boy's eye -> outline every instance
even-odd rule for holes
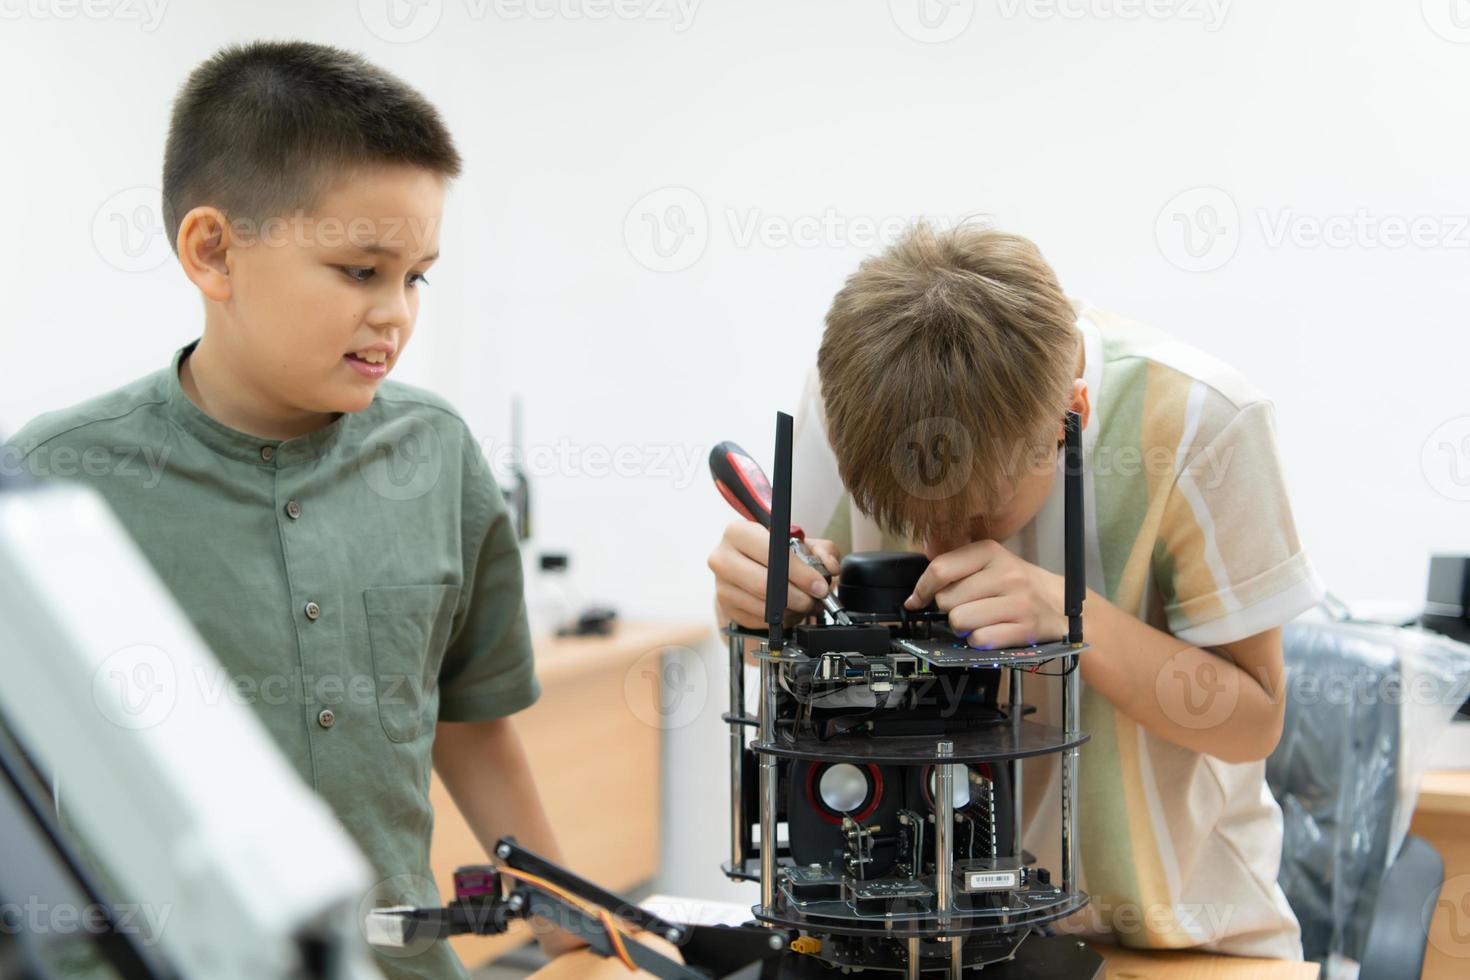
[[[411,273],[409,279],[410,285],[420,285],[418,284],[428,285],[429,282],[423,273]]]
[[[341,266],[340,269],[350,278],[358,282],[365,282],[372,277],[375,271],[374,267],[361,267]]]

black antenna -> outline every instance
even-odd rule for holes
[[[791,508],[793,417],[778,411],[775,444],[775,454],[772,486],[770,534],[765,618],[769,632],[769,649],[773,652],[780,651],[784,645],[784,620],[790,546],[790,512]]]
[[[1083,642],[1082,610],[1086,591],[1085,546],[1085,522],[1081,440],[1081,419],[1078,413],[1069,411],[1065,418],[1064,489],[1064,536],[1065,558],[1064,581],[1064,611],[1068,618],[1068,641],[1075,646]]]

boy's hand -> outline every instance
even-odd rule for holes
[[[980,540],[934,558],[904,606],[912,611],[922,609],[933,600],[948,616],[951,628],[975,649],[990,649],[1015,647],[1061,639],[1067,632],[1067,621],[1063,612],[1064,598],[1063,578],[1016,557],[994,540]]]
[[[728,525],[719,543],[709,556],[707,565],[715,573],[717,606],[722,622],[732,620],[747,628],[758,629],[764,625],[769,532],[754,521],[736,521]],[[785,621],[788,626],[811,614],[816,607],[816,599],[826,594],[828,586],[820,574],[793,555],[789,563]],[[832,574],[836,575],[840,567],[840,556],[832,541],[808,538],[805,542],[809,551],[820,558]]]

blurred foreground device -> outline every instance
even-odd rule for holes
[[[303,784],[250,709],[232,699],[225,673],[101,498],[80,485],[21,483],[0,476],[0,818],[0,908],[8,913],[0,931],[0,977],[32,980],[67,975],[70,964],[101,960],[124,978],[354,979],[378,976],[357,916],[370,881],[368,864],[326,808]],[[63,829],[47,783],[59,790]]]

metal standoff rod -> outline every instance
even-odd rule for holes
[[[941,930],[947,928],[954,908],[953,887],[954,849],[954,785],[956,765],[941,761],[935,767],[936,881],[935,894]],[[950,955],[950,977],[957,978],[963,974],[963,938],[958,936],[949,937]],[[953,755],[953,742],[946,740],[937,743],[937,753],[942,759]]]
[[[1061,768],[1062,820],[1062,844],[1061,855],[1062,889],[1069,893],[1075,890],[1075,851],[1077,808],[1076,804],[1078,772],[1078,747],[1064,749]],[[1074,653],[1064,659],[1068,662],[1062,688],[1063,727],[1067,738],[1072,739],[1078,735],[1080,692],[1078,654]]]
[[[1022,760],[1018,757],[1009,763],[1011,782],[1013,851],[1019,862],[1023,855],[1022,829],[1023,825],[1023,783]],[[1024,714],[1023,693],[1023,671],[1013,667],[1008,670],[1009,678],[1009,705],[1011,716],[1010,720],[1019,740],[1020,729]]]
[[[743,718],[744,714],[744,639],[734,632],[735,624],[731,623],[729,646],[729,713],[731,720],[729,727],[730,759],[730,800],[731,814],[730,867],[733,872],[743,873],[745,858],[744,838],[745,834],[742,794],[745,742]]]
[[[778,822],[778,759],[768,752],[760,755],[759,783],[761,840],[759,849],[761,868],[761,902],[763,910],[768,914],[774,909],[778,850],[777,830]],[[768,659],[762,659],[759,666],[760,686],[759,729],[761,741],[769,745],[775,740],[775,667]]]
[[[937,909],[943,924],[952,910],[953,903],[951,888],[953,876],[954,810],[953,766],[948,763],[941,762],[934,767],[935,785],[934,793],[936,834],[935,838],[936,898]],[[945,757],[952,755],[953,743],[948,740],[937,743],[938,756]]]

